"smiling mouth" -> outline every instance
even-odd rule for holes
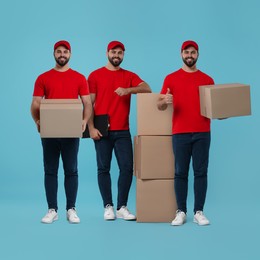
[[[122,60],[115,58],[114,57],[113,61],[118,63],[119,62]]]

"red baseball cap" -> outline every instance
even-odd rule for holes
[[[71,47],[69,42],[64,40],[63,40],[56,42],[54,46],[54,50],[58,48],[59,46],[63,46],[70,51],[71,51]]]
[[[108,51],[117,47],[119,47],[124,51],[125,51],[125,47],[124,47],[123,43],[122,43],[118,41],[112,41],[108,44],[107,48],[107,52]]]
[[[189,40],[184,42],[183,43],[181,48],[181,52],[182,51],[187,48],[187,47],[192,46],[198,51],[199,48],[197,43],[195,41]]]

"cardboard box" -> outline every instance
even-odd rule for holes
[[[172,117],[173,109],[172,105],[168,105],[168,108],[164,111],[160,111],[157,107],[157,102],[160,94],[154,93],[141,93],[137,95],[137,135],[172,135]]]
[[[41,137],[56,138],[63,138],[82,137],[82,126],[83,110],[83,106],[81,100],[77,99],[42,99],[40,107],[40,133]]]
[[[137,179],[136,196],[136,210],[137,222],[166,222],[170,223],[175,217],[177,207],[174,189],[174,180],[145,180]]]
[[[199,87],[200,95],[201,115],[211,119],[224,118],[234,117],[239,116],[251,115],[250,91],[250,87],[251,86],[237,83],[232,84],[224,84],[201,86]]]
[[[174,179],[174,156],[172,146],[172,136],[134,136],[134,174],[137,178],[142,179]]]

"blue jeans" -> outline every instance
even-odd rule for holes
[[[111,188],[111,181],[110,170],[111,166],[112,154],[113,150],[114,150],[118,165],[119,169],[118,187],[117,206],[117,210],[122,206],[126,206],[127,204],[129,191],[131,186],[133,174],[133,153],[131,137],[130,133],[127,129],[126,131],[109,131],[108,137],[103,137],[99,140],[95,141],[96,156],[97,160],[98,176],[98,183],[103,202],[104,207],[108,204],[113,205],[112,193]]]
[[[210,140],[210,132],[200,132],[198,133],[194,133],[174,134],[172,138],[173,148],[175,159],[175,170],[174,185],[178,209],[186,213],[187,211],[186,200],[187,202],[188,184],[188,178],[189,168],[191,157],[194,174],[194,212],[199,210],[203,210],[205,202],[207,189],[207,176],[209,156]]]
[[[58,185],[58,176],[59,160],[61,155],[63,165],[64,173],[65,175],[64,184],[66,196],[66,210],[75,207],[76,200],[78,188],[78,179],[77,158],[79,146],[79,138],[42,138],[43,155],[44,163],[44,168],[45,176],[44,180],[46,196],[49,210],[51,208],[58,209],[57,197]]]

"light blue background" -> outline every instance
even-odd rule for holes
[[[0,230],[1,259],[89,259],[176,259],[259,259],[260,208],[259,140],[260,88],[259,70],[260,22],[259,13],[260,5],[258,0],[221,0],[217,1],[203,0],[192,1],[158,0],[109,0],[40,1],[34,0],[10,0],[1,4],[0,14],[1,86],[1,135]],[[43,186],[43,176],[42,153],[40,140],[30,114],[30,106],[34,82],[38,75],[54,66],[53,53],[53,44],[60,39],[69,40],[72,46],[71,67],[87,76],[93,70],[106,64],[105,50],[108,42],[115,39],[122,41],[126,47],[125,59],[121,67],[134,71],[150,84],[154,93],[160,91],[164,77],[181,66],[180,47],[183,40],[192,39],[199,43],[200,49],[199,68],[213,77],[216,83],[246,83],[251,85],[252,111],[253,115],[212,122],[212,141],[209,174],[209,188],[205,211],[212,223],[209,227],[199,227],[192,223],[192,177],[190,183],[188,223],[179,228],[173,228],[168,223],[148,224],[121,221],[109,222],[102,221],[103,210],[96,180],[96,168],[94,147],[91,140],[81,142],[79,158],[80,182],[77,207],[82,221],[81,225],[69,225],[65,219],[65,207],[62,170],[60,173],[60,188],[59,192],[60,220],[52,225],[41,225],[40,220],[46,210],[46,205]],[[136,135],[136,97],[132,97],[131,126],[132,135]],[[130,193],[129,208],[135,212],[135,180]],[[112,170],[114,190],[116,194],[117,165],[113,160]]]

